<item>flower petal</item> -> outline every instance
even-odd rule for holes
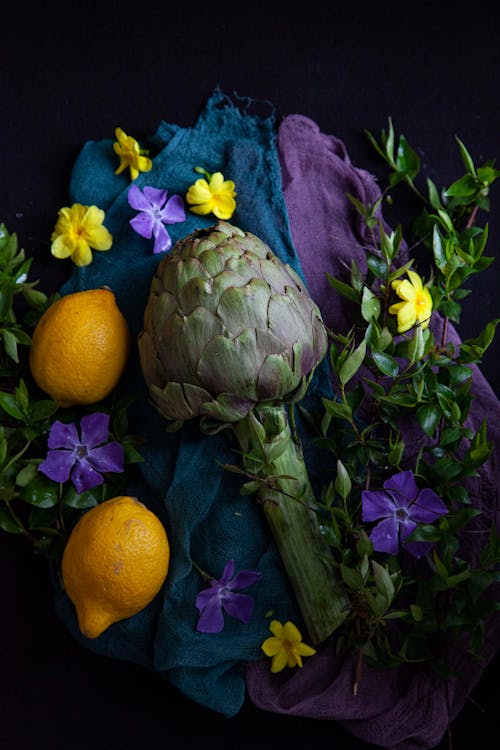
[[[109,424],[110,418],[108,414],[99,412],[95,412],[91,414],[83,416],[80,423],[81,437],[81,442],[89,449],[96,447],[107,440],[109,436]]]
[[[370,534],[370,538],[376,551],[384,552],[391,555],[397,554],[399,549],[399,524],[394,517],[389,517],[379,522],[374,528]]]
[[[287,621],[284,625],[283,630],[283,639],[289,642],[293,643],[302,641],[302,635],[297,627],[291,621]]]
[[[141,236],[147,239],[150,239],[152,235],[155,222],[151,214],[145,212],[141,212],[129,222],[133,229]]]
[[[172,241],[169,234],[163,225],[160,221],[156,221],[153,228],[153,232],[155,240],[153,247],[153,253],[167,252],[172,246]]]
[[[408,470],[400,472],[392,476],[385,481],[383,485],[384,489],[390,491],[397,497],[398,505],[406,508],[414,501],[418,494],[418,490],[413,472]]]
[[[239,620],[245,624],[249,622],[252,616],[254,604],[253,598],[247,595],[229,592],[222,599],[222,607],[230,616]]]
[[[213,212],[216,217],[222,220],[230,219],[236,208],[236,202],[229,194],[221,194],[214,198]]]
[[[221,587],[228,585],[230,581],[234,574],[235,568],[235,559],[230,559],[227,563],[220,578],[218,582]]]
[[[198,179],[188,190],[186,197],[187,202],[191,204],[202,204],[211,201],[212,197],[212,193],[206,180],[202,179]]]
[[[144,195],[146,196],[150,203],[154,208],[161,209],[164,205],[167,199],[167,190],[162,189],[149,186],[145,186],[143,190]]]
[[[397,295],[406,302],[410,302],[414,303],[416,297],[417,291],[413,284],[409,281],[405,279],[399,285],[397,289]]]
[[[271,673],[277,673],[283,670],[286,665],[287,667],[288,657],[288,650],[283,647],[277,654],[273,656],[271,666]]]
[[[140,211],[151,211],[151,203],[143,192],[134,184],[132,184],[129,189],[127,195],[127,199],[130,206],[134,209]]]
[[[49,450],[45,459],[38,467],[38,470],[50,479],[56,482],[64,482],[68,480],[72,468],[76,460],[72,451],[66,450]]]
[[[310,646],[302,642],[294,644],[293,649],[295,653],[304,656],[311,656],[316,654],[316,650]]]
[[[284,636],[283,635],[283,625],[277,620],[272,620],[270,624],[269,628],[272,634],[277,638],[281,640],[283,640]]]
[[[165,206],[162,210],[161,217],[163,222],[169,224],[177,223],[185,221],[186,217],[183,199],[180,195],[173,195],[167,202]]]
[[[434,523],[439,517],[448,513],[448,508],[441,498],[430,488],[423,488],[420,492],[410,508],[410,517],[415,521],[419,523]]]
[[[233,590],[237,590],[244,589],[250,586],[262,578],[262,574],[258,572],[249,570],[242,570],[229,582],[228,587]]]
[[[111,234],[105,226],[95,227],[92,232],[89,239],[90,246],[94,249],[100,251],[105,251],[110,249],[113,243],[113,239]]]
[[[78,460],[71,473],[71,480],[78,493],[81,493],[103,483],[104,479],[88,462],[85,458]]]
[[[71,256],[74,263],[79,267],[83,267],[89,265],[92,261],[92,253],[89,245],[85,239],[80,238],[77,243],[75,248]]]
[[[283,647],[283,643],[279,638],[273,637],[269,637],[261,644],[261,648],[265,655],[271,657],[277,654]]]
[[[406,272],[414,289],[418,291],[421,291],[423,287],[422,279],[418,273],[410,269]]]
[[[207,633],[213,633],[222,632],[224,625],[224,620],[221,608],[221,603],[217,592],[207,589],[198,594],[196,601],[196,605],[199,610],[200,614],[197,624],[197,631]]]
[[[364,490],[362,493],[362,521],[372,522],[380,518],[386,517],[394,512],[395,506],[393,498],[382,490]]]
[[[62,448],[71,449],[80,445],[80,442],[76,425],[73,423],[64,423],[58,420],[56,420],[51,426],[48,439],[48,449],[55,449]]]
[[[120,473],[124,471],[124,450],[122,445],[116,441],[111,443],[91,449],[88,453],[86,459],[91,466],[97,471],[107,473],[107,472]]]

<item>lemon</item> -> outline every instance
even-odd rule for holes
[[[34,379],[40,388],[63,407],[81,404],[93,404],[106,397],[117,384],[123,373],[130,351],[130,333],[126,320],[117,305],[114,293],[109,288],[100,288],[69,294],[60,298],[45,311],[34,330],[30,352],[30,368]]]
[[[96,638],[112,624],[130,617],[145,608],[159,592],[167,575],[170,557],[170,548],[165,528],[158,517],[137,499],[129,496],[118,496],[93,507],[83,515],[72,530],[64,550],[62,560],[62,576],[65,589],[75,607],[81,632],[88,638]]]

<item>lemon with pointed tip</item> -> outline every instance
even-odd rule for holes
[[[130,334],[127,322],[116,302],[114,293],[107,286],[68,294],[59,298],[43,313],[34,330],[30,352],[30,368],[34,379],[40,388],[63,407],[79,404],[93,404],[105,398],[117,384],[123,374],[128,358],[130,347]]]
[[[130,617],[144,609],[155,597],[162,587],[167,575],[170,557],[170,548],[165,528],[158,517],[136,498],[128,496],[118,496],[91,508],[81,517],[71,532],[63,553],[62,564],[62,574],[65,590],[75,606],[80,630],[89,639],[97,638],[113,623]]]

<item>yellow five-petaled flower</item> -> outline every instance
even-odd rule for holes
[[[427,328],[429,324],[433,307],[432,298],[428,288],[424,287],[420,276],[412,270],[407,271],[409,279],[399,279],[392,282],[392,287],[398,296],[402,301],[391,305],[388,312],[397,316],[398,332],[403,333],[413,327],[416,323],[420,324],[423,329]]]
[[[230,219],[236,208],[235,195],[236,197],[235,184],[232,180],[225,180],[222,172],[216,172],[211,175],[207,173],[201,168],[197,168],[196,171],[202,172],[206,175],[206,179],[198,179],[189,189],[186,195],[186,201],[191,206],[190,210],[194,213],[200,215],[204,215],[212,213],[219,219],[224,220]]]
[[[303,643],[301,634],[297,627],[291,622],[287,621],[284,625],[276,620],[272,620],[270,624],[270,630],[273,636],[268,638],[263,642],[261,647],[266,656],[272,657],[271,668],[271,672],[276,673],[282,671],[286,666],[291,667],[302,667],[302,656],[310,656],[316,653],[313,648]]]
[[[112,245],[112,236],[108,229],[102,225],[105,218],[105,212],[94,205],[86,206],[76,203],[69,207],[61,208],[58,213],[58,218],[53,232],[51,236],[51,252],[56,258],[63,259],[70,257],[77,266],[87,266],[92,260],[92,249],[106,252]]]
[[[130,169],[130,177],[132,181],[136,179],[140,172],[147,172],[151,170],[152,166],[152,162],[150,158],[145,155],[136,139],[128,135],[120,128],[116,128],[115,133],[117,140],[113,145],[113,149],[120,159],[119,167],[115,170],[115,174],[119,174],[128,168]]]

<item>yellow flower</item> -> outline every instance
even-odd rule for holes
[[[115,174],[119,174],[129,167],[131,180],[135,180],[138,176],[140,172],[146,172],[150,171],[152,167],[152,163],[151,159],[145,156],[138,143],[133,137],[129,136],[120,128],[116,128],[115,133],[117,140],[113,145],[113,149],[120,159],[119,167],[115,170]]]
[[[261,647],[263,651],[267,656],[272,657],[271,672],[276,673],[282,671],[286,666],[291,667],[297,666],[302,667],[302,656],[309,656],[317,653],[314,649],[302,642],[302,636],[299,630],[292,622],[288,621],[283,625],[278,620],[273,620],[270,625],[270,631],[273,633],[273,637],[269,637],[262,643]]]
[[[51,236],[51,254],[57,258],[62,259],[70,257],[77,266],[86,266],[92,262],[92,249],[103,251],[107,250],[111,247],[113,239],[111,233],[102,225],[105,217],[105,212],[95,206],[86,206],[76,203],[69,207],[65,207],[59,210],[58,217],[54,230]]]
[[[409,279],[392,281],[392,287],[403,302],[394,303],[389,309],[389,313],[397,315],[398,332],[402,333],[410,329],[418,322],[424,330],[428,327],[432,311],[432,298],[428,289],[424,287],[420,276],[414,271],[408,270],[407,272]]]
[[[189,189],[186,195],[186,201],[192,206],[191,211],[196,214],[205,215],[212,212],[218,219],[225,220],[230,219],[236,208],[236,203],[234,199],[236,195],[234,182],[230,180],[225,180],[222,172],[216,172],[211,175],[207,173],[203,169],[198,167],[195,171],[202,172],[206,175],[206,179],[198,179]]]

